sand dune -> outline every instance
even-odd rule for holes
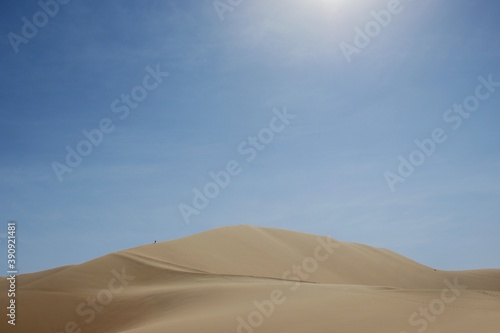
[[[213,230],[177,240],[143,246],[107,255],[82,264],[18,276],[17,309],[16,326],[7,325],[5,318],[0,324],[0,332],[215,332],[219,333],[288,332],[408,332],[476,332],[500,332],[500,270],[448,271],[434,270],[390,251],[359,244],[336,241],[330,238],[282,230],[241,226]],[[2,278],[1,288],[6,291],[7,281]],[[2,297],[2,308],[8,305]]]

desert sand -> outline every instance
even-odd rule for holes
[[[17,276],[16,311],[16,326],[8,325],[5,313],[0,324],[0,332],[72,332],[183,333],[187,332],[206,333],[260,332],[265,333],[292,332],[309,333],[354,333],[449,332],[500,333],[500,269],[490,269],[467,271],[441,271],[425,266],[388,250],[352,243],[337,241],[331,238],[283,230],[245,226],[236,226],[217,229],[176,240],[147,245],[110,254],[82,264]],[[3,295],[7,287],[7,281],[3,277],[0,284]],[[7,303],[2,295],[4,314]]]

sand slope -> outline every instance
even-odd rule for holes
[[[437,271],[390,251],[353,243],[340,242],[324,237],[282,230],[241,226],[213,230],[178,240],[148,245],[107,255],[82,264],[18,276],[17,309],[16,327],[7,324],[5,319],[0,322],[0,332],[246,332],[350,332],[454,332],[500,332],[500,270],[454,271]],[[7,285],[6,280],[2,279],[0,286],[5,292]],[[2,308],[8,305],[2,296]]]

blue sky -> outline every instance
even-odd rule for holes
[[[0,230],[2,251],[6,253],[6,221],[17,220],[19,269],[23,273],[80,263],[108,253],[153,242],[174,239],[221,226],[246,224],[295,230],[387,248],[439,269],[499,268],[500,136],[500,88],[482,87],[482,96],[488,95],[456,130],[442,116],[456,104],[473,101],[480,77],[500,82],[498,1],[401,1],[394,14],[388,11],[392,1],[292,0],[241,1],[229,10],[216,10],[213,1],[74,1],[50,7],[54,17],[36,13],[42,10],[36,1],[8,2],[1,11],[0,148],[0,207],[4,228]],[[202,191],[212,180],[209,173],[223,171],[231,160],[238,163],[239,171],[197,215],[191,215],[187,224],[178,205],[193,206],[194,188]],[[418,148],[414,141],[429,139],[437,127],[447,136],[429,155],[413,154],[425,160],[391,190],[384,174],[398,172],[399,155],[406,159]],[[87,148],[83,131],[97,129],[103,120],[113,131],[104,134],[75,168],[58,179],[52,163],[65,164],[67,149]],[[340,46],[343,42],[355,47],[356,29],[375,28],[368,45],[347,57]],[[38,33],[13,47],[13,33],[22,37],[23,17],[32,23],[34,14],[39,21]],[[127,111],[114,112],[111,105],[126,107],[121,96],[135,94],[142,100]],[[276,114],[286,112],[290,118],[280,124],[281,131],[269,131],[271,122],[277,126]],[[390,22],[376,23],[372,11],[391,14]],[[254,148],[255,158],[249,162],[237,147]],[[265,148],[250,145],[249,137],[266,138]],[[167,74],[156,82],[149,71],[157,69]],[[145,90],[143,82],[158,83],[154,89]],[[1,261],[0,270],[6,272],[5,260]]]

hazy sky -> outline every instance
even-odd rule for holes
[[[246,224],[295,230],[386,248],[439,269],[499,268],[500,200],[500,42],[499,2],[495,0],[401,1],[294,0],[62,1],[42,0],[41,5],[36,1],[8,1],[1,10],[0,149],[1,155],[0,174],[1,250],[6,258],[6,221],[17,220],[18,262],[21,273],[80,263],[108,253],[153,242],[173,239],[221,226]],[[0,275],[6,275],[5,259],[1,259]]]

